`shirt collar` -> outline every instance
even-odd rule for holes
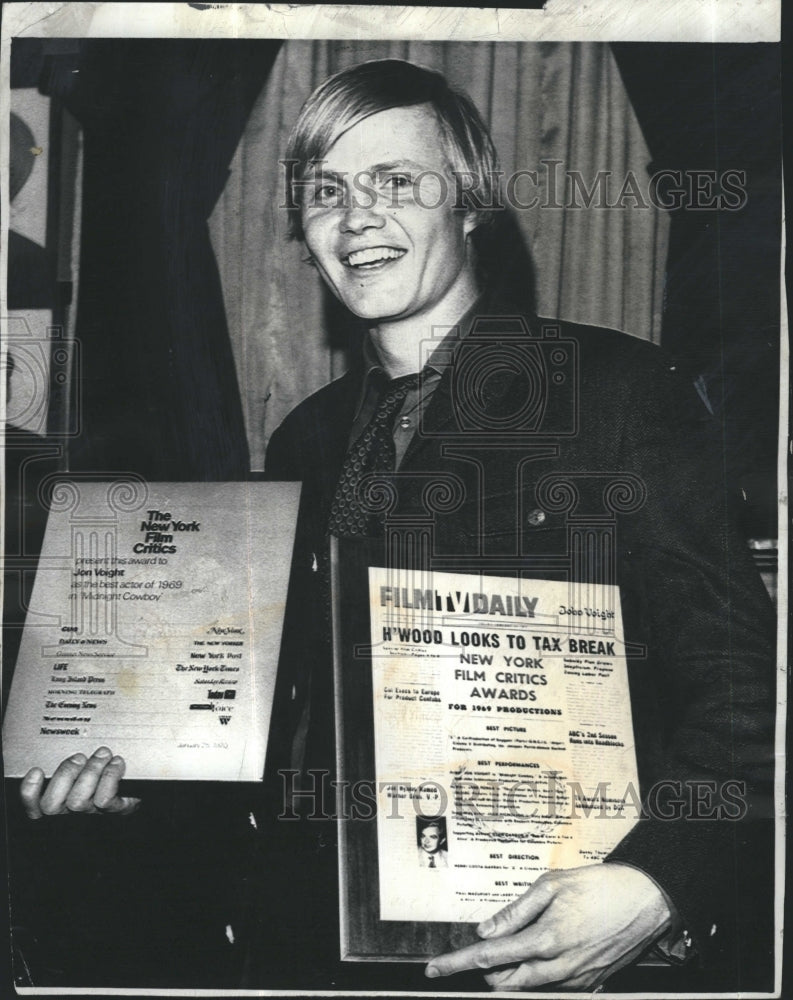
[[[469,332],[475,315],[483,299],[481,295],[461,318],[441,336],[426,344],[427,354],[421,371],[430,376],[441,377],[450,366],[454,348]],[[368,392],[374,380],[385,377],[385,373],[368,330],[364,337],[362,350],[363,360],[363,375],[358,402],[355,410],[354,421],[360,415]]]

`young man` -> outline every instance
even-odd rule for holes
[[[761,813],[772,767],[774,679],[771,608],[741,539],[729,528],[719,454],[711,445],[700,401],[657,348],[618,333],[560,325],[566,341],[575,343],[574,365],[556,364],[545,349],[545,329],[507,296],[483,250],[497,207],[495,150],[475,107],[436,73],[391,59],[357,66],[328,80],[308,99],[293,132],[286,160],[291,165],[292,226],[329,289],[368,328],[360,358],[348,373],[298,406],[271,438],[266,469],[270,478],[302,481],[303,489],[271,741],[270,767],[333,769],[331,642],[326,617],[305,610],[327,607],[329,537],[383,534],[385,517],[361,490],[367,473],[392,477],[397,514],[426,514],[427,484],[456,482],[460,501],[434,512],[431,563],[558,578],[559,559],[567,559],[567,578],[582,583],[607,579],[620,585],[626,639],[648,654],[628,664],[642,796],[653,806],[602,864],[546,874],[512,904],[479,927],[482,943],[433,959],[425,972],[430,979],[467,969],[483,969],[489,985],[509,990],[544,986],[589,990],[654,946],[676,959],[724,962],[736,916],[734,842],[742,838],[745,824],[692,818],[691,786],[711,788],[709,816],[724,814],[720,782],[745,782],[748,817]],[[65,760],[47,786],[36,768],[23,780],[22,793],[29,816],[68,811],[129,811],[136,804],[118,795],[123,762],[108,752]],[[286,840],[305,839],[294,898],[328,900],[328,885],[309,859],[329,856],[327,832],[307,823],[285,831]],[[589,556],[569,538],[568,515],[583,511],[615,525],[616,548]]]
[[[426,483],[452,474],[462,486],[462,502],[435,514],[431,565],[468,558],[472,567],[503,565],[543,577],[549,553],[570,555],[570,579],[603,580],[605,557],[569,552],[565,517],[541,487],[550,475],[576,492],[575,512],[607,513],[616,520],[616,572],[628,639],[646,645],[649,658],[629,665],[642,794],[661,788],[655,806],[601,865],[550,873],[480,929],[482,943],[432,960],[426,971],[430,978],[480,967],[491,985],[509,989],[555,985],[588,990],[657,943],[669,955],[704,959],[722,939],[736,901],[729,898],[730,847],[736,824],[699,821],[669,807],[674,783],[736,779],[756,788],[769,780],[773,729],[773,669],[771,608],[742,541],[728,527],[717,450],[709,449],[704,408],[659,349],[623,335],[589,328],[561,328],[577,341],[579,367],[561,379],[538,359],[543,330],[490,279],[479,247],[497,210],[496,153],[475,107],[435,72],[390,59],[345,70],[319,87],[308,100],[293,131],[286,159],[292,170],[293,228],[328,287],[368,327],[361,358],[351,371],[298,406],[272,437],[267,457],[270,476],[303,481],[303,503],[295,563],[296,590],[321,602],[328,537],[382,533],[383,515],[366,509],[365,473],[391,476],[393,514],[425,513]],[[328,719],[330,660],[323,626],[309,636],[304,623],[292,661],[314,664],[307,677],[294,672],[295,730],[291,763],[303,769],[328,763],[317,736]],[[566,413],[577,414],[577,432],[565,438],[561,427]],[[606,496],[621,484],[633,499]]]

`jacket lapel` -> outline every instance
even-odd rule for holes
[[[323,460],[305,472],[311,477],[319,477],[319,491],[328,504],[335,493],[344,459],[348,450],[350,432],[360,391],[362,375],[361,366],[356,366],[331,385],[336,396],[324,414],[318,414],[310,430],[314,443],[306,454],[323,456]]]
[[[458,354],[456,349],[454,358],[444,373],[431,399],[422,419],[420,426],[409,445],[404,457],[401,469],[409,470],[415,463],[424,464],[433,452],[437,452],[446,432],[464,432],[465,428],[460,426],[456,410],[460,405],[460,400],[454,397],[465,390],[465,385],[455,383],[455,360]],[[487,415],[511,411],[505,404],[511,393],[522,393],[520,378],[505,372],[502,377],[494,376],[488,380],[486,393],[481,400],[477,400],[477,406],[482,406],[482,422],[487,423]],[[512,304],[485,294],[467,321],[472,325],[478,318],[487,317],[499,318],[519,316],[523,313]],[[457,347],[465,342],[465,337],[470,335],[470,327],[461,337]]]

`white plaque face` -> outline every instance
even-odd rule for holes
[[[4,757],[8,776],[21,776],[34,764],[50,773],[62,759],[79,750],[89,755],[102,744],[125,758],[128,778],[258,781],[262,776],[299,490],[298,484],[232,483],[169,484],[64,482],[57,486],[15,673],[4,730]]]

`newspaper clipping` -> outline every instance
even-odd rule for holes
[[[544,872],[599,861],[623,838],[637,818],[638,784],[618,594],[610,587],[602,594],[606,607],[571,607],[568,584],[436,573],[430,587],[415,587],[416,575],[373,569],[370,576],[375,742],[377,776],[381,919],[478,922],[513,900]],[[393,819],[399,814],[415,815],[418,831]]]

